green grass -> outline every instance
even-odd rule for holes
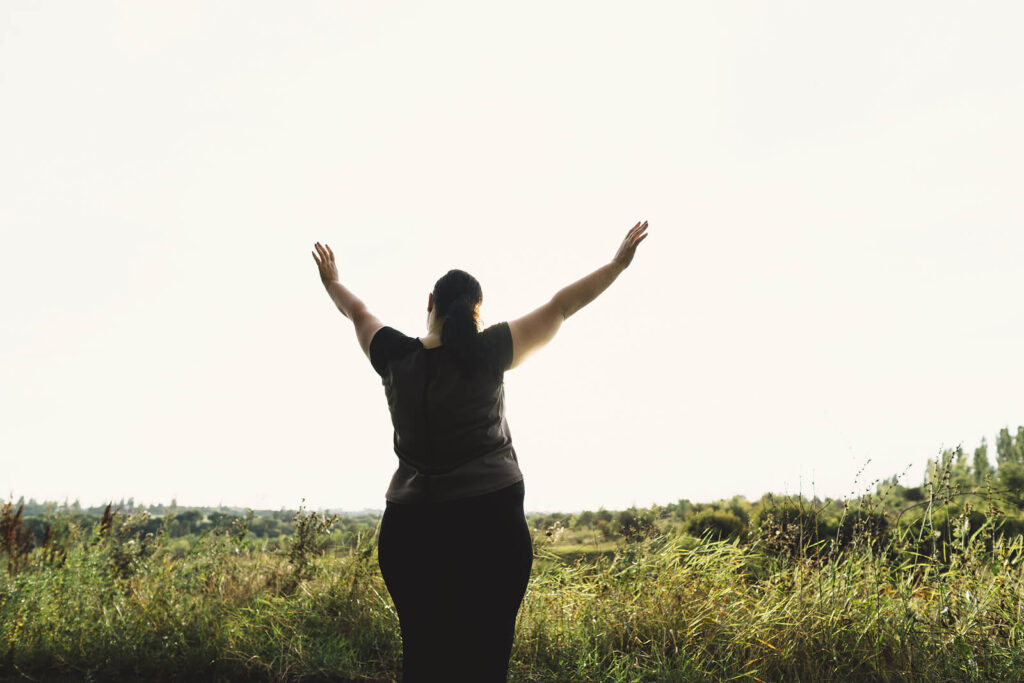
[[[535,541],[537,560],[519,616],[510,681],[878,681],[1018,680],[1024,668],[1022,538],[989,538],[995,544],[987,551],[981,536],[962,538],[945,562],[913,554],[908,533],[881,552],[855,542],[844,553],[768,552],[762,537],[747,543],[703,540],[655,530],[631,541],[555,545],[541,533]],[[36,548],[15,570],[0,574],[0,674],[12,680],[24,675],[47,680],[398,680],[401,660],[398,620],[376,564],[374,537],[368,534],[346,551],[317,555],[311,541],[307,569],[299,574],[287,551],[267,552],[263,544],[240,533],[204,536],[186,551],[175,539],[134,537],[130,520],[115,521],[110,531],[100,530],[69,543],[65,557]]]

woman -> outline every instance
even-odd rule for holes
[[[403,681],[470,681],[477,683],[506,680],[517,615],[532,569],[532,540],[523,509],[524,485],[504,411],[503,375],[552,339],[564,320],[600,295],[632,261],[637,245],[646,238],[646,221],[631,227],[611,262],[557,292],[551,300],[524,317],[477,330],[482,291],[479,282],[465,271],[452,270],[437,281],[427,300],[427,335],[415,339],[381,323],[338,279],[333,251],[317,242],[314,257],[327,291],[341,312],[354,323],[358,341],[384,385],[394,428],[394,447],[399,463],[386,494],[386,506],[378,537],[378,564],[399,616],[403,645]]]

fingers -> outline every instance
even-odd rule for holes
[[[647,227],[647,221],[639,224],[628,233],[624,241],[631,247],[638,243],[637,238],[646,235],[645,231]]]
[[[312,254],[318,266],[321,270],[330,262],[333,261],[333,254],[326,250],[318,241],[315,245],[316,252]]]
[[[314,253],[314,257],[317,261],[318,265],[325,263],[334,263],[334,256],[333,252],[328,245],[321,245],[318,241],[315,246],[317,254],[319,254],[319,260]]]
[[[334,262],[334,256],[333,252],[327,244],[321,246],[320,242],[315,243],[315,247],[320,256],[318,263],[322,262]]]
[[[311,255],[312,253],[314,259],[318,266],[320,266],[321,262],[318,258],[315,252],[311,252]]]
[[[631,238],[641,233],[646,229],[648,223],[647,221],[643,221],[637,223],[627,234],[627,238]]]
[[[638,228],[634,229],[627,238],[628,249],[630,252],[634,252],[636,248],[649,234],[645,232],[648,224],[645,220]]]

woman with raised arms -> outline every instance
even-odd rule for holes
[[[423,337],[410,337],[384,324],[339,280],[332,248],[316,242],[314,256],[324,286],[339,310],[353,322],[358,342],[383,383],[394,429],[393,440],[398,465],[385,495],[386,505],[377,540],[379,566],[399,617],[403,646],[403,682],[506,682],[517,614],[526,590],[533,561],[532,540],[523,510],[524,484],[505,414],[503,376],[553,338],[564,321],[602,293],[631,263],[638,244],[647,237],[645,220],[630,228],[611,261],[557,292],[551,299],[525,316],[479,329],[479,311],[483,298],[480,282],[463,270],[450,270],[436,282],[426,301],[427,331]]]

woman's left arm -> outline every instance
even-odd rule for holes
[[[339,280],[333,252],[329,246],[316,243],[313,255],[319,269],[321,280],[332,300],[340,311],[344,315],[353,322],[359,343],[367,357],[369,358],[369,347],[375,333],[384,326],[379,319],[369,312],[364,303],[342,284]]]

